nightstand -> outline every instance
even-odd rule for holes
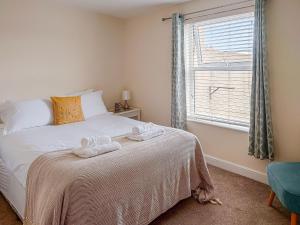
[[[138,120],[142,119],[141,118],[141,109],[137,108],[130,108],[132,109],[121,111],[122,112],[113,113],[116,115],[122,116]]]

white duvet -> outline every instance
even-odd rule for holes
[[[115,116],[110,113],[106,113],[99,116],[94,117],[82,122],[75,123],[57,126],[47,126],[32,128],[28,129],[5,136],[0,136],[0,157],[4,162],[8,168],[16,177],[25,188],[26,184],[26,179],[28,170],[32,162],[39,156],[44,153],[54,151],[80,147],[81,138],[96,135],[107,135],[114,137],[127,134],[131,131],[132,127],[142,124],[143,122],[138,121],[119,116]]]

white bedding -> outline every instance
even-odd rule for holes
[[[131,131],[132,127],[142,124],[142,122],[106,113],[99,116],[96,116],[85,121],[76,123],[57,126],[46,126],[27,129],[5,136],[0,136],[0,157],[8,168],[18,180],[25,189],[26,183],[26,179],[28,170],[32,162],[39,156],[44,153],[54,151],[68,149],[81,146],[80,145],[81,138],[94,135],[107,135],[114,137],[127,134]]]

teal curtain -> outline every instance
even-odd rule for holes
[[[272,124],[270,108],[270,103],[268,79],[267,62],[266,42],[265,19],[265,6],[266,0],[255,0],[255,14],[254,35],[253,58],[253,74],[252,78],[251,101],[250,126],[249,135],[249,145],[248,154],[260,159],[266,159],[273,160],[274,156],[273,147],[273,139]]]
[[[184,53],[184,16],[178,13],[174,13],[172,16],[172,90],[171,113],[171,126],[177,128],[182,129],[186,129],[186,99],[185,80],[185,76]]]

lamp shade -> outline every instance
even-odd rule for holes
[[[123,90],[122,93],[122,100],[130,100],[130,91],[127,90]]]

